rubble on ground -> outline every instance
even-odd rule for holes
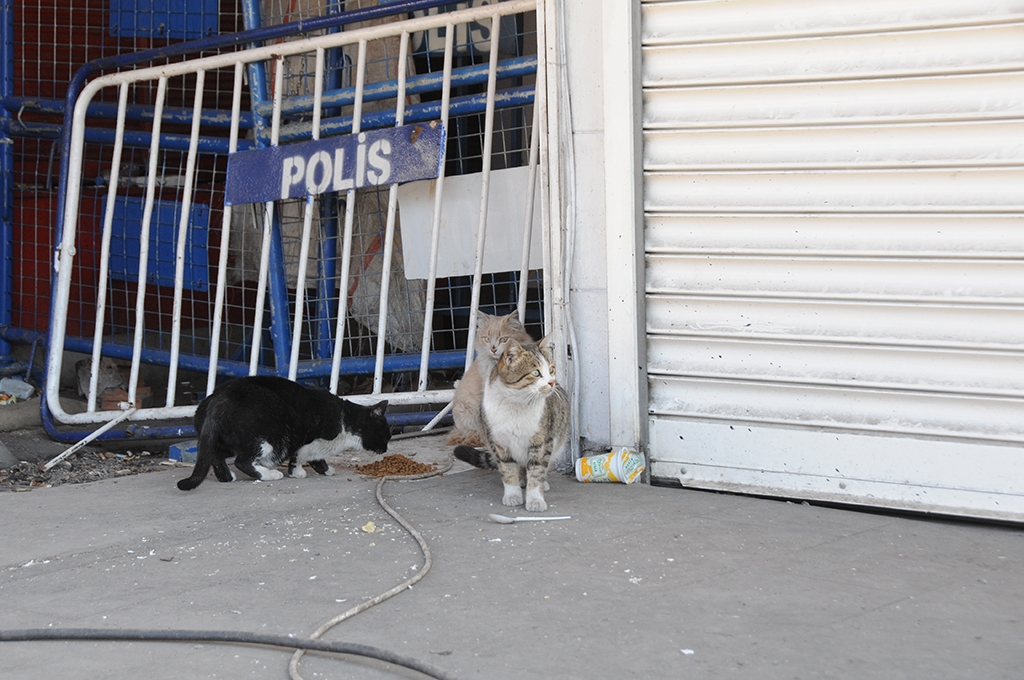
[[[118,453],[87,450],[82,450],[73,454],[46,472],[42,468],[43,463],[23,461],[7,469],[0,469],[0,491],[26,491],[37,488],[89,482],[163,469],[167,460],[165,455],[156,456],[145,451],[137,453],[128,452]]]

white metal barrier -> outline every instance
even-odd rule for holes
[[[179,391],[179,372],[205,370],[205,393],[212,392],[227,360],[222,355],[227,318],[238,314],[247,330],[248,374],[265,371],[264,310],[291,317],[287,365],[278,364],[269,371],[295,378],[328,375],[331,391],[338,393],[343,370],[349,288],[361,251],[353,251],[359,187],[353,181],[345,191],[339,267],[322,308],[336,310],[330,337],[310,331],[306,296],[315,289],[308,267],[325,253],[327,237],[313,229],[324,210],[319,194],[343,181],[340,168],[329,186],[326,154],[302,176],[293,163],[283,181],[306,179],[297,267],[282,277],[289,282],[284,291],[270,284],[282,275],[279,228],[287,198],[268,199],[256,214],[247,206],[225,201],[219,233],[209,224],[209,235],[219,235],[215,273],[205,290],[213,294],[205,308],[191,292],[207,284],[191,282],[193,249],[209,247],[192,239],[201,184],[205,201],[218,190],[207,187],[215,162],[204,160],[205,124],[225,125],[223,109],[208,104],[207,82],[230,74],[229,175],[243,145],[258,151],[262,120],[255,111],[248,140],[243,133],[246,74],[253,93],[264,63],[274,75],[268,148],[287,151],[306,129],[311,143],[343,132],[362,140],[367,101],[381,100],[379,84],[367,83],[368,50],[377,42],[398,39],[398,51],[393,128],[404,128],[410,105],[408,62],[410,35],[444,35],[443,72],[435,125],[448,132],[453,108],[453,75],[473,70],[453,67],[454,37],[489,27],[492,38],[499,36],[501,18],[528,13],[536,18],[536,55],[545,55],[544,16],[536,16],[537,0],[508,1],[102,76],[89,82],[75,104],[62,238],[56,253],[57,274],[46,385],[47,407],[60,424],[96,424],[116,419],[118,411],[101,409],[104,373],[113,337],[121,328],[131,349],[112,354],[128,364],[124,378],[126,396],[119,408],[134,408],[131,421],[189,418],[195,410],[194,398],[183,404]],[[83,189],[96,171],[103,180],[95,198],[104,205],[98,231],[98,262],[91,344],[79,369],[88,407],[74,414],[62,405],[60,388],[66,350],[84,349],[69,340],[69,307],[86,283],[87,264],[80,261],[84,241],[97,235],[82,228]],[[546,191],[550,179],[545,132],[545,67],[538,56],[528,151],[529,189],[521,199],[528,204],[516,307],[525,315],[534,206],[538,207],[545,251],[557,240],[557,225],[550,219]],[[450,401],[452,389],[430,385],[438,253],[445,246],[441,239],[447,143],[440,137],[441,170],[434,181],[429,270],[424,285],[423,314],[416,387],[387,395],[392,405],[442,405]],[[492,39],[486,70],[486,102],[483,119],[478,226],[466,347],[473,346],[484,268],[494,140],[499,137],[494,125],[500,73],[498,39]],[[384,392],[391,310],[389,304],[399,185],[391,183],[387,192],[386,227],[383,234],[372,382],[367,389],[346,391],[346,396],[367,401]],[[254,301],[229,306],[235,240],[252,237],[253,228],[262,230]],[[352,97],[325,95],[327,54],[339,49],[355,50]],[[117,114],[109,152],[90,155],[88,141],[98,134],[92,105],[110,99],[116,90]],[[162,192],[175,190],[173,275],[151,248],[167,252],[167,234],[157,234]],[[150,362],[166,367],[166,398],[156,405],[143,403],[143,366]],[[313,62],[311,105],[305,118],[296,102],[310,96],[286,83],[288,64]],[[544,328],[551,328],[552,295],[558,295],[561,267],[552,273],[550,252],[542,253]],[[132,138],[128,122],[140,97],[150,97],[153,115]],[[137,257],[124,227],[126,207],[141,206]],[[330,362],[299,356],[318,341],[331,346]],[[117,294],[134,302],[116,321],[109,305]],[[168,105],[170,94],[191,93],[191,112]],[[368,170],[365,144],[357,161],[368,185],[384,175]],[[194,330],[203,317],[194,308],[209,309],[209,335],[196,340]],[[148,140],[148,154],[125,151],[140,135]],[[113,261],[131,260],[131,275],[113,274]],[[168,171],[168,155],[178,157],[177,176]],[[538,172],[543,200],[533,200]],[[186,362],[182,347],[185,341],[192,346]]]

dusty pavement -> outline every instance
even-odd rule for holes
[[[1024,655],[1024,539],[1019,528],[904,517],[678,489],[579,483],[562,475],[552,478],[548,514],[572,516],[568,521],[503,525],[488,522],[488,513],[523,514],[500,506],[501,485],[494,472],[456,471],[420,482],[386,482],[382,494],[426,538],[434,566],[418,585],[336,626],[324,638],[369,644],[428,662],[457,678],[628,678],[725,677],[764,680],[799,678],[1018,678]],[[337,476],[219,484],[212,477],[192,493],[179,492],[174,485],[187,469],[168,469],[96,482],[0,494],[0,628],[122,628],[232,630],[304,636],[335,615],[404,581],[424,565],[418,545],[375,501],[376,481],[342,470]],[[289,654],[275,649],[204,644],[64,642],[0,642],[0,678],[286,678]],[[409,671],[348,658],[307,655],[299,667],[304,678],[377,678],[420,677]],[[434,438],[396,442],[390,452],[404,452],[420,462],[442,461],[448,450]]]

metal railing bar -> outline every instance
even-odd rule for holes
[[[535,56],[508,59],[499,61],[498,72],[498,80],[535,75],[538,61]],[[452,69],[451,87],[463,87],[487,82],[488,72],[488,64],[481,64]],[[441,91],[443,87],[443,73],[428,73],[407,77],[406,94],[413,95]],[[372,84],[364,89],[363,101],[376,101],[394,98],[399,90],[397,79]],[[346,106],[354,103],[355,93],[354,86],[325,92],[323,96],[323,106],[328,107]],[[289,115],[309,112],[313,105],[312,97],[308,95],[290,97],[282,112]],[[260,115],[268,115],[270,108],[265,104],[258,104],[253,107],[254,112]]]
[[[519,107],[534,103],[534,87],[522,86],[497,92],[495,98],[495,110]],[[451,98],[450,116],[459,116],[483,113],[486,108],[486,94],[475,94]],[[405,123],[426,122],[439,119],[441,104],[435,101],[407,106]],[[310,123],[282,125],[280,137],[282,144],[310,139],[312,127]],[[324,118],[321,123],[322,137],[351,133],[352,116],[333,118]],[[393,127],[395,118],[392,111],[366,113],[363,117],[363,130]],[[199,152],[230,153],[228,138],[223,137],[200,136],[198,144]],[[169,133],[162,135],[161,148],[167,150],[188,151],[190,138],[185,135]],[[85,141],[92,143],[113,143],[117,134],[113,129],[92,128],[84,132]],[[147,132],[124,131],[124,145],[131,148],[146,148],[150,145],[151,134]],[[36,135],[20,135],[53,138],[59,134],[59,128],[41,125],[32,127]],[[252,140],[240,139],[236,150],[242,151],[256,148],[257,144]],[[266,139],[261,135],[257,139]]]
[[[213,317],[211,331],[209,364],[207,368],[207,394],[212,393],[216,384],[220,339],[224,313],[224,307],[227,285],[227,268],[230,245],[231,226],[233,209],[232,205],[225,205],[223,210],[221,240],[220,241]],[[229,152],[235,152],[238,146],[240,113],[244,68],[242,62],[237,62],[235,68],[232,101],[232,123],[229,142]]]
[[[539,107],[534,106],[531,128],[531,138],[528,165],[528,185],[526,197],[526,214],[518,296],[519,296],[517,311],[520,322],[525,323],[526,304],[528,292],[529,265],[534,221],[533,217],[535,202],[537,169],[539,150]]]
[[[155,105],[157,113],[153,122],[152,141],[149,152],[146,193],[139,239],[139,258],[134,327],[134,346],[128,386],[128,400],[132,405],[136,405],[140,366],[139,359],[143,344],[146,319],[146,289],[150,242],[150,234],[155,197],[157,168],[159,161],[161,118],[159,114],[165,101],[168,78],[164,76],[159,79]]]
[[[337,291],[339,299],[330,384],[330,391],[334,394],[338,393],[339,376],[341,364],[341,357],[345,334],[345,325],[348,309],[348,289],[350,274],[356,192],[354,188],[347,191],[342,250],[341,257],[341,269]],[[358,45],[356,73],[356,88],[357,96],[354,103],[352,133],[358,133],[361,125],[363,101],[361,95],[365,82],[366,58],[367,41],[360,41]]]
[[[288,374],[290,380],[296,379],[301,339],[308,260],[315,199],[315,195],[311,194],[306,197],[304,211],[302,233],[295,293],[295,306]],[[314,102],[312,128],[312,140],[320,139],[320,123],[325,65],[325,50],[321,47],[316,50],[314,85]]]
[[[424,324],[424,330],[421,347],[420,373],[418,379],[418,390],[423,392],[426,388],[432,333],[432,325],[436,294],[436,278],[440,239],[440,228],[444,182],[446,174],[447,140],[446,135],[440,154],[441,158],[439,174],[435,182],[435,196],[431,226],[431,246],[427,284]],[[454,26],[450,24],[446,25],[442,87],[442,97],[440,105],[439,117],[444,130],[448,129],[452,75]],[[467,353],[471,353],[472,349],[466,349]]]
[[[268,201],[265,205],[262,232],[260,266],[257,285],[250,360],[250,375],[256,375],[259,362],[270,266],[272,230],[275,214],[274,201]],[[274,105],[271,130],[270,146],[277,146],[279,142],[280,124],[280,105],[283,89],[284,58],[280,55],[275,61]]]
[[[430,355],[430,369],[454,369],[463,367],[464,350],[437,350]],[[360,357],[342,357],[340,364],[346,375],[373,375],[376,367],[376,356]],[[419,366],[419,355],[412,353],[385,356],[384,369],[386,373],[416,371]],[[331,375],[333,364],[332,360],[320,359],[302,362],[297,373],[297,378],[325,378]],[[241,377],[249,375],[247,361],[227,359],[221,359],[217,362],[218,374],[222,376]],[[133,346],[105,340],[102,344],[102,356],[124,360],[132,360]],[[208,357],[181,353],[179,357],[179,370],[205,373],[208,368]],[[144,363],[156,366],[170,366],[170,351],[143,347],[141,356]],[[93,343],[90,338],[69,336],[63,345],[66,350],[88,353],[92,351]],[[261,365],[256,373],[262,375],[279,375],[275,368]],[[5,332],[5,336],[18,337]]]
[[[397,206],[398,183],[390,185],[386,222],[379,298],[376,358],[376,365],[372,392],[377,395],[381,392],[383,384],[383,361],[387,334],[388,310]],[[400,38],[398,65],[398,89],[396,99],[395,126],[399,127],[404,124],[409,33],[403,32]]]
[[[172,312],[171,359],[168,373],[166,407],[173,407],[176,394],[177,369],[177,361],[180,350],[180,341],[186,246],[188,238],[194,187],[197,150],[206,74],[204,70],[197,71],[194,98],[194,110],[190,148],[187,156],[183,192],[179,220],[175,258],[175,282]]]
[[[534,88],[530,86],[522,86],[504,90],[495,93],[493,104],[494,110],[518,107],[534,103]],[[487,106],[487,94],[480,93],[451,98],[449,116],[458,116],[485,113]],[[405,113],[405,123],[423,122],[439,119],[441,106],[439,102],[434,101],[408,106]],[[362,118],[361,130],[390,127],[394,125],[395,115],[390,111],[380,111],[366,114]],[[348,133],[352,131],[352,117],[339,117],[322,120],[321,131],[326,136]],[[309,138],[310,123],[296,123],[284,126],[281,133],[281,141],[286,143]]]
[[[0,106],[13,113],[23,112],[29,114],[65,115],[65,101],[58,99],[44,99],[12,96],[0,99]],[[106,119],[113,120],[117,118],[119,110],[116,104],[104,102],[92,102],[87,109],[86,116],[90,119]],[[203,126],[218,128],[227,128],[231,126],[230,112],[212,109],[201,113],[201,122]],[[125,111],[125,119],[134,122],[152,122],[154,117],[153,106],[130,104]],[[165,108],[162,114],[164,122],[191,125],[194,113],[190,108]],[[242,116],[241,121],[243,128],[251,128],[253,124],[253,113],[246,112]]]
[[[90,382],[87,397],[87,411],[95,411],[99,376],[99,366],[101,358],[100,345],[102,341],[106,313],[107,291],[109,272],[109,262],[113,217],[116,201],[120,167],[123,149],[123,137],[119,136],[116,140],[112,154],[111,174],[107,196],[102,236],[93,346],[92,350]],[[119,100],[118,129],[123,129],[123,117],[128,99],[128,83],[123,83],[120,88]]]
[[[81,96],[76,99],[76,107],[85,101],[84,106],[88,106],[94,93],[104,87],[112,86],[124,80],[134,82],[151,80],[157,77],[175,77],[195,72],[199,69],[213,70],[228,67],[241,58],[251,65],[308,53],[318,47],[330,48],[357,44],[361,42],[395,36],[401,32],[392,23],[355,29],[350,32],[336,33],[311,37],[299,42],[289,42],[252,48],[243,55],[233,53],[201,57],[189,62],[179,62],[98,76],[83,87]],[[449,23],[458,24],[489,19],[495,21],[506,15],[535,10],[536,0],[507,0],[502,2],[463,9],[447,14],[435,15],[409,20],[408,31],[419,31],[442,27]],[[498,56],[494,50],[493,62]]]
[[[529,85],[498,91],[495,97],[495,110],[519,107],[534,103],[534,88]],[[484,112],[486,107],[486,94],[475,94],[451,98],[450,115],[457,116],[478,114]],[[406,106],[405,123],[425,122],[439,119],[442,107],[437,101]],[[58,126],[39,124],[21,126],[18,130],[7,130],[9,135],[26,137],[55,138],[59,136],[60,130]],[[321,132],[323,136],[351,133],[352,116],[322,119]],[[287,143],[309,139],[311,132],[311,123],[297,123],[282,126],[281,143]],[[367,130],[394,126],[394,113],[389,110],[364,114],[362,129]],[[230,153],[228,139],[223,137],[201,136],[198,143],[199,152]],[[187,151],[191,139],[185,135],[167,133],[162,136],[161,147],[166,150]],[[114,143],[116,135],[114,129],[90,128],[84,132],[85,141],[92,143]],[[151,134],[147,132],[124,131],[124,145],[131,148],[146,148],[151,144]],[[257,146],[253,140],[239,139],[237,150],[251,150]]]
[[[490,56],[483,142],[480,199],[480,211],[478,225],[474,272],[472,286],[465,370],[469,370],[473,358],[483,271],[483,264],[489,203],[490,183],[494,129],[494,120],[496,83],[497,49],[491,49]],[[491,35],[496,37],[500,19],[496,15],[491,22]]]

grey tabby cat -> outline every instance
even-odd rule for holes
[[[456,387],[453,400],[453,416],[455,427],[447,439],[448,445],[465,444],[471,446],[482,446],[484,442],[484,428],[480,414],[485,377],[489,376],[494,366],[511,340],[515,340],[521,343],[532,343],[533,339],[526,333],[525,328],[515,312],[506,316],[493,316],[480,312],[478,319],[477,333],[474,341],[475,359]]]
[[[510,341],[485,383],[481,411],[489,451],[484,451],[468,446],[457,446],[454,452],[456,457],[477,467],[500,470],[504,489],[502,503],[507,506],[524,505],[522,488],[525,481],[525,509],[537,513],[548,509],[543,493],[548,487],[546,476],[552,455],[560,452],[569,440],[569,404],[566,392],[556,383],[554,362],[548,337],[538,344]]]

